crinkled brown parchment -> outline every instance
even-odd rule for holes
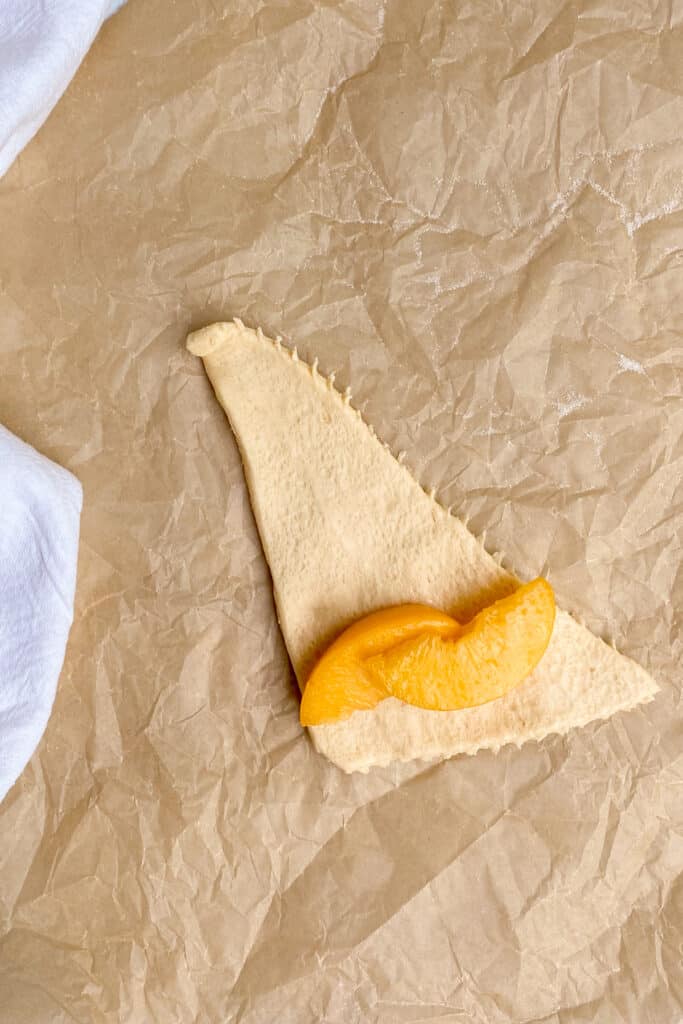
[[[106,28],[49,122],[0,184],[0,421],[80,476],[85,492],[76,618],[52,720],[36,756],[0,808],[0,1023],[99,1022],[392,1024],[431,1021],[474,1024],[675,1024],[683,1014],[683,733],[680,707],[683,379],[683,10],[678,3],[295,2],[130,2]],[[188,329],[235,315],[288,338],[352,393],[365,418],[442,501],[464,511],[523,577],[547,573],[562,602],[655,674],[663,689],[653,706],[519,750],[346,777],[316,754],[297,723],[297,703],[235,445],[201,367],[182,347]]]

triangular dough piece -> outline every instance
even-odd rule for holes
[[[319,653],[348,623],[377,608],[407,602],[424,602],[466,619],[517,585],[460,522],[423,491],[332,385],[286,348],[237,322],[212,325],[189,336],[188,349],[201,357],[218,398],[228,416],[240,448],[256,520],[272,576],[279,619],[287,648],[301,687]],[[536,671],[521,686],[504,697],[482,706],[453,712],[423,711],[389,698],[370,711],[359,711],[342,722],[310,728],[316,748],[347,772],[398,761],[440,758],[535,739],[576,727],[652,699],[658,687],[642,668],[612,649],[560,610],[549,647]]]

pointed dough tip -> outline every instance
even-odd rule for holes
[[[203,358],[214,353],[229,344],[245,327],[241,323],[231,322],[219,322],[192,332],[187,336],[186,347],[191,353]]]

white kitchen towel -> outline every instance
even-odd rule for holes
[[[75,476],[49,460],[0,425],[0,801],[7,794],[33,753],[43,733],[51,711],[73,614],[82,490]]]
[[[20,151],[39,129],[66,88],[88,50],[104,20],[122,5],[122,0],[0,0],[0,176],[4,173]]]

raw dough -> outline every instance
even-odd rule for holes
[[[279,620],[294,670],[302,687],[318,654],[351,621],[382,606],[411,602],[429,603],[463,620],[516,587],[519,581],[500,567],[461,522],[428,496],[330,383],[286,348],[237,322],[215,324],[188,336],[188,350],[202,357],[217,396],[227,414],[239,444],[255,516],[272,577]],[[443,758],[563,732],[653,699],[658,687],[642,668],[614,650],[558,609],[553,638],[539,666],[520,687],[490,704],[454,712],[424,711],[390,699],[370,711],[357,712],[342,722],[310,728],[315,747],[348,773],[399,760]]]

